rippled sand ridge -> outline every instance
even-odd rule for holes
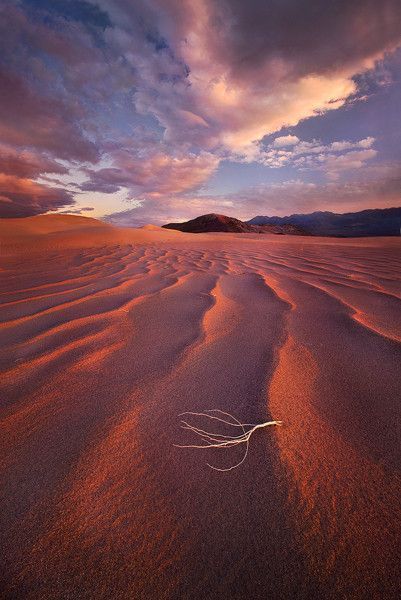
[[[3,227],[0,278],[1,396],[0,512],[3,555],[1,583],[5,598],[121,598],[125,599],[226,598],[399,598],[401,462],[401,244],[399,238],[337,239],[249,234],[187,234],[156,229],[122,230],[77,217],[35,217],[15,226],[12,234]],[[192,438],[179,428],[180,412],[220,408],[247,424],[280,419],[284,425],[255,432],[246,462],[227,474],[210,470],[207,461],[223,468],[241,459],[243,448],[198,450],[177,448]]]

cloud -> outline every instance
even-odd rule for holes
[[[63,165],[53,159],[30,150],[18,149],[0,143],[0,173],[23,178],[34,178],[45,173],[51,173],[64,174],[68,173],[68,169]]]
[[[316,166],[316,162],[312,161],[311,169],[312,168],[325,171],[330,179],[337,179],[341,171],[348,171],[362,168],[368,160],[370,160],[377,155],[377,151],[373,149],[365,149],[367,150],[350,151],[345,154],[340,155],[326,154],[328,155],[321,154],[316,157],[320,164],[319,168]]]
[[[94,210],[94,207],[77,207],[79,208],[75,208],[68,210],[58,211],[58,214],[67,214],[80,215],[84,212],[90,212]]]
[[[96,191],[106,193],[112,193],[117,191],[122,187],[128,188],[133,196],[151,195],[156,197],[168,194],[179,194],[199,187],[214,172],[220,160],[212,154],[204,152],[197,155],[189,154],[178,156],[172,156],[156,150],[142,154],[135,154],[134,150],[121,149],[112,152],[113,162],[111,167],[98,170],[85,169],[85,172],[90,178],[81,185],[81,191]]]
[[[275,148],[280,148],[293,146],[297,145],[300,141],[298,137],[296,136],[290,135],[286,135],[288,136],[282,136],[275,138],[275,139],[272,145]]]
[[[66,19],[80,22],[82,21],[91,26],[95,26],[105,28],[111,25],[107,12],[101,11],[97,5],[85,0],[57,0],[57,2],[46,0],[24,0],[24,3],[29,6],[30,4],[35,10],[43,9],[47,12],[53,13]]]
[[[32,147],[38,150],[49,152],[61,159],[85,161],[98,160],[99,154],[95,145],[86,136],[83,129],[83,121],[86,112],[83,100],[74,89],[79,71],[87,61],[94,61],[94,53],[89,40],[82,32],[65,28],[59,32],[38,23],[31,23],[23,11],[6,1],[0,11],[0,87],[2,91],[0,98],[0,137],[2,142],[17,147]],[[60,77],[60,70],[64,73],[65,77]],[[94,78],[90,73],[88,79]]]
[[[196,8],[192,10],[193,20],[191,24],[194,33],[205,38],[202,48],[207,56],[211,55],[221,64],[229,65],[231,78],[254,80],[255,75],[264,72],[275,78],[295,79],[313,73],[320,75],[334,70],[357,69],[363,62],[381,53],[385,47],[393,47],[399,43],[401,9],[398,0],[384,0],[379,4],[373,0],[356,0],[351,3],[347,0],[338,0],[334,3],[325,3],[323,8],[321,0],[288,0],[284,2],[266,2],[262,0],[221,0],[218,4],[207,1],[195,2]]]
[[[357,142],[341,141],[335,141],[330,145],[330,149],[334,151],[341,151],[348,150],[356,148],[370,148],[376,140],[372,137],[367,137]]]
[[[140,90],[135,96],[136,107],[144,114],[153,114],[165,129],[168,140],[194,143],[196,139],[209,148],[221,142],[227,150],[238,152],[267,134],[323,111],[333,110],[343,105],[347,97],[356,93],[357,89],[353,76],[374,66],[375,61],[400,44],[401,10],[398,0],[386,0],[378,5],[374,1],[359,0],[353,4],[343,0],[322,9],[321,2],[314,0],[265,3],[261,0],[222,0],[218,3],[202,0],[190,4],[176,1],[155,0],[152,4],[156,11],[148,16],[165,35],[169,44],[138,72],[141,81]],[[118,28],[124,29],[124,20],[129,28],[134,20],[130,16],[131,2],[118,2],[120,14],[116,11]],[[182,128],[181,110],[196,116],[192,127]],[[133,64],[139,62],[134,49],[132,53]],[[162,87],[158,75],[163,68],[164,74]],[[127,40],[127,52],[133,42]]]
[[[23,217],[36,215],[50,211],[54,211],[65,206],[73,203],[73,199],[70,193],[63,189],[51,187],[39,184],[31,180],[8,175],[0,174],[0,218],[9,217]]]
[[[100,54],[93,44],[90,37],[83,29],[66,22],[64,26],[41,19],[36,4],[34,13],[25,12],[23,3],[5,0],[0,9],[0,165],[1,199],[0,217],[28,216],[57,209],[75,202],[72,195],[61,187],[41,184],[34,180],[49,173],[66,175],[74,162],[93,162],[99,159],[99,150],[86,131],[88,114],[84,91],[78,94],[80,73],[87,61],[94,63],[100,59]],[[94,68],[87,76],[87,82],[93,80]]]
[[[350,99],[369,92],[369,69],[401,42],[401,6],[398,0],[356,0],[352,2],[343,0],[323,6],[321,0],[289,0],[285,2],[256,0],[198,0],[191,2],[173,0],[63,0],[56,3],[49,0],[4,0],[0,8],[0,128],[0,173],[21,178],[21,186],[52,173],[64,176],[81,168],[87,179],[81,186],[84,191],[101,191],[110,194],[127,188],[128,196],[143,200],[182,195],[188,203],[194,202],[206,180],[213,174],[222,160],[258,161],[270,168],[293,163],[304,156],[304,168],[325,169],[333,177],[373,158],[370,137],[357,147],[351,142],[339,140],[334,147],[319,149],[319,143],[299,141],[295,135],[280,135],[267,150],[260,140],[306,118],[342,107]],[[74,199],[54,180],[55,197]],[[40,210],[40,203],[27,200],[27,210]],[[341,158],[338,153],[365,152]],[[48,191],[52,182],[47,178],[48,185],[35,183]],[[382,82],[390,82],[384,69]],[[42,208],[47,209],[46,191]],[[311,158],[323,154],[324,160]]]
[[[324,171],[329,178],[335,179],[342,172],[360,168],[377,155],[377,151],[372,148],[375,140],[372,136],[356,141],[337,141],[324,145],[319,140],[301,141],[295,136],[284,136],[281,138],[277,138],[271,143],[267,145],[254,145],[252,160],[273,168],[280,168],[286,166],[292,166],[301,171]],[[291,137],[290,144],[287,139]],[[247,155],[244,160],[249,160]]]

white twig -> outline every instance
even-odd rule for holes
[[[190,444],[184,445],[174,444],[174,446],[181,448],[209,449],[214,448],[225,449],[245,444],[245,451],[241,460],[234,465],[228,468],[219,468],[206,463],[211,469],[222,472],[230,471],[240,466],[247,458],[249,447],[249,441],[252,435],[256,430],[275,425],[280,426],[283,421],[270,421],[257,424],[242,423],[232,415],[217,409],[213,409],[202,412],[184,412],[178,416],[191,416],[216,421],[232,427],[240,427],[243,433],[239,435],[226,435],[198,427],[190,423],[186,420],[181,420],[181,428],[192,432],[200,437],[203,443],[201,444]],[[229,419],[225,419],[212,413],[217,413]]]

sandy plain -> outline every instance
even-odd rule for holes
[[[1,584],[5,598],[241,599],[312,598],[399,598],[401,462],[401,240],[397,238],[340,239],[244,234],[185,234],[150,226],[141,230],[119,229],[82,217],[44,216],[0,222],[1,254],[0,286],[1,446],[0,454]],[[282,419],[283,427],[271,427],[254,433],[246,463],[227,473],[211,471],[206,462],[225,468],[242,457],[243,448],[198,450],[174,447],[194,439],[179,427],[179,413],[213,408],[229,412],[245,423]]]

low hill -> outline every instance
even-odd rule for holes
[[[251,226],[264,226],[268,225],[281,226],[293,226],[302,228],[314,235],[323,236],[350,237],[379,236],[399,236],[401,225],[401,207],[396,208],[378,209],[370,209],[358,212],[350,213],[338,214],[330,212],[316,212],[309,214],[295,214],[283,217],[279,217],[257,216],[247,222]]]
[[[190,233],[224,232],[233,233],[269,233],[278,234],[305,235],[305,232],[299,227],[292,225],[263,224],[263,225],[247,223],[235,218],[223,215],[210,213],[182,223],[170,223],[162,226],[165,228]]]

